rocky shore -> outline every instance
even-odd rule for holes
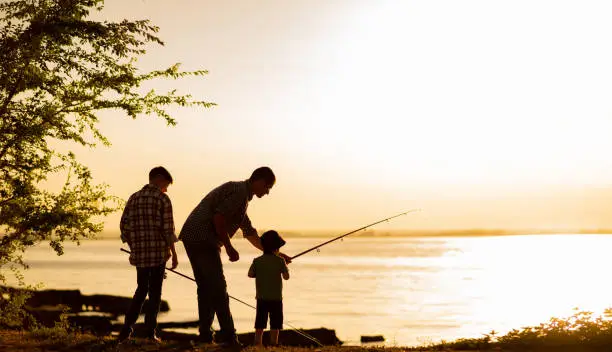
[[[121,328],[122,317],[129,307],[131,298],[111,295],[84,295],[78,290],[41,290],[28,292],[31,296],[26,303],[27,310],[34,316],[41,325],[52,328],[64,315],[70,324],[81,332],[101,337],[115,336]],[[321,328],[295,330],[291,329],[282,330],[278,339],[283,345],[290,346],[315,347],[326,346],[337,346],[342,344],[333,329]],[[180,341],[196,341],[198,335],[174,331],[173,329],[195,328],[199,325],[197,321],[190,321],[186,322],[164,322],[158,324],[159,335],[163,340]],[[250,344],[254,339],[254,332],[247,332],[238,335],[239,340],[245,344]],[[144,336],[144,328],[142,324],[136,324],[134,337]],[[170,307],[167,301],[162,301],[160,312],[168,312]],[[4,291],[13,294],[20,290],[15,288],[3,287]],[[145,306],[149,303],[147,299]],[[266,341],[267,336],[263,336]]]

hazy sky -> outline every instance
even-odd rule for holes
[[[612,227],[612,160],[608,154],[612,147],[612,26],[612,1],[359,1],[306,0],[214,1],[107,0],[103,19],[149,19],[159,27],[165,47],[152,47],[139,64],[144,69],[162,68],[181,61],[184,69],[208,69],[208,77],[151,85],[160,90],[172,87],[219,105],[209,110],[174,109],[179,126],[168,128],[161,119],[143,118],[134,122],[116,112],[103,113],[101,128],[114,145],[80,153],[98,181],[108,182],[113,193],[125,199],[145,183],[149,168],[164,164],[176,178],[168,193],[173,200],[178,231],[192,208],[212,188],[225,181],[246,179],[257,166],[268,165],[276,172],[278,181],[268,197],[252,201],[248,211],[256,227],[283,229],[350,229],[411,208],[424,208],[424,212],[395,220],[379,229],[405,228]],[[116,231],[118,216],[108,218],[107,231]]]

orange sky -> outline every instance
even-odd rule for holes
[[[256,227],[284,229],[351,229],[411,208],[424,208],[422,213],[400,218],[378,228],[611,228],[612,163],[606,152],[611,149],[612,46],[612,23],[608,18],[612,3],[567,1],[322,1],[214,1],[108,0],[100,19],[150,19],[160,27],[165,47],[152,47],[139,64],[144,69],[162,68],[180,61],[185,69],[209,69],[207,78],[150,84],[160,90],[172,87],[219,104],[211,110],[175,109],[178,126],[168,129],[161,120],[145,117],[134,122],[116,112],[104,112],[100,127],[113,143],[112,147],[78,152],[98,180],[110,184],[111,192],[125,199],[145,183],[149,168],[164,164],[177,180],[168,192],[174,203],[178,231],[189,212],[208,191],[224,181],[245,179],[256,166],[267,165],[274,169],[279,180],[269,197],[252,202],[248,211]],[[107,231],[116,231],[118,215],[107,218]]]

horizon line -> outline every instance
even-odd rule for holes
[[[539,228],[511,229],[479,228],[458,228],[454,229],[411,229],[371,230],[365,229],[355,233],[355,235],[377,237],[409,237],[428,236],[432,237],[436,236],[441,237],[445,236],[452,237],[465,236],[465,237],[488,236],[532,235],[543,235],[547,234],[554,235],[605,234],[612,234],[612,228],[583,228],[579,229],[571,228],[553,228],[537,229]],[[316,229],[308,229],[306,230],[276,230],[284,236],[293,237],[317,237],[325,235],[341,235],[352,230]],[[119,231],[104,231],[94,237],[94,239],[119,237]],[[261,229],[261,233],[270,229]]]

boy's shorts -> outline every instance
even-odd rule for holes
[[[282,300],[277,301],[273,300],[265,300],[257,299],[255,325],[255,329],[266,329],[267,325],[268,315],[270,316],[270,329],[282,329],[283,321],[283,309]]]

